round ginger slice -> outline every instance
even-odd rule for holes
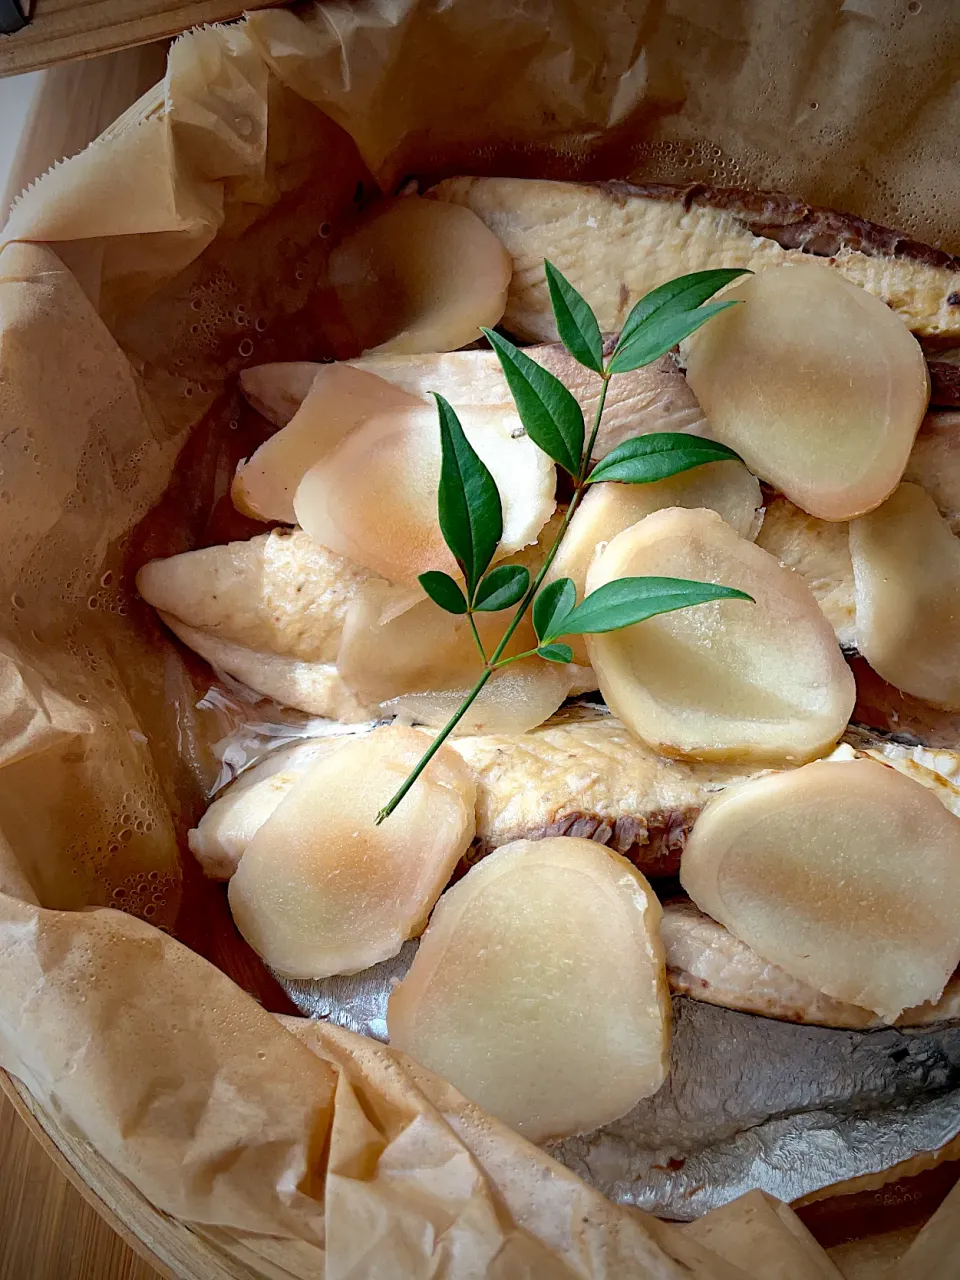
[[[314,367],[315,372],[304,400],[285,426],[257,449],[250,459],[239,464],[231,488],[231,497],[238,510],[257,519],[295,523],[294,496],[303,477],[319,460],[332,452],[351,432],[374,415],[426,406],[425,402],[371,373],[339,363]]]
[[[416,585],[419,575],[434,568],[453,574],[460,572],[444,541],[438,521],[437,499],[441,462],[441,448],[436,407],[426,406],[375,416],[352,432],[335,450],[308,471],[298,487],[293,504],[299,524],[321,544],[380,574],[389,581]],[[519,434],[519,418],[510,406],[464,408],[460,414],[464,433],[493,476],[502,499],[503,534],[498,551],[499,558],[532,543],[554,511],[556,477],[553,462],[524,434]]]
[[[857,647],[873,669],[890,685],[940,707],[960,710],[960,543],[930,497],[916,484],[903,483],[881,507],[850,524],[849,540],[855,583]]]
[[[589,488],[571,521],[546,580],[568,577],[575,583],[578,601],[584,597],[587,573],[598,546],[655,511],[670,507],[705,508],[716,511],[741,537],[753,539],[758,531],[758,510],[764,506],[759,483],[742,464],[731,460],[706,464],[665,479],[644,484],[598,483]],[[584,665],[589,662],[584,637],[569,637],[575,661]]]
[[[248,843],[229,887],[229,904],[240,933],[274,971],[289,978],[316,978],[357,972],[397,954],[406,939],[419,935],[433,906],[475,833],[475,784],[466,766],[453,750],[442,746],[400,806],[378,827],[374,818],[409,774],[431,742],[429,733],[389,726],[345,744],[304,773]]]
[[[492,853],[442,896],[408,974],[390,996],[387,1018],[391,1044],[447,1079],[472,1100],[534,1142],[588,1132],[619,1117],[659,1088],[667,1074],[670,1018],[663,950],[659,935],[661,907],[645,879],[626,859],[588,840],[564,837],[511,843]]]
[[[569,695],[579,673],[573,664],[559,664],[532,657],[511,664],[495,672],[453,731],[458,734],[511,734],[527,732],[547,720]],[[442,728],[458,710],[473,686],[465,686],[456,689],[411,693],[384,701],[379,709],[386,714],[407,714],[416,722],[437,729]]]
[[[723,293],[723,300],[738,299],[743,303],[716,316],[688,341],[686,375],[707,417],[710,435],[736,449],[750,470],[811,515],[834,522],[856,517],[878,506],[899,483],[929,398],[929,377],[921,348],[904,324],[884,303],[825,266],[797,263],[768,269]]]
[[[804,762],[828,750],[844,731],[855,702],[855,684],[829,624],[806,585],[769,554],[741,537],[714,511],[673,508],[654,513],[616,536],[594,562],[587,575],[588,593],[619,578],[638,576],[667,577],[724,585],[746,591],[755,601],[718,600],[658,616],[622,630],[587,637],[588,652],[606,703],[630,730],[664,756],[704,760]]]
[[[411,605],[409,589],[374,580],[360,587],[347,611],[337,659],[337,670],[346,685],[367,700],[382,703],[405,695],[443,692],[473,687],[483,668],[466,616],[447,613],[431,600],[423,597]],[[478,631],[488,654],[494,650],[515,612],[515,608],[475,615]],[[509,657],[535,648],[537,643],[529,611],[512,637],[504,656]]]
[[[330,253],[329,278],[358,349],[411,354],[453,351],[481,337],[480,327],[494,327],[503,316],[513,261],[499,240],[470,209],[416,197],[406,197],[381,203]]]
[[[892,1023],[903,1009],[937,1000],[960,960],[960,821],[948,812],[934,793],[912,779],[871,760],[815,762],[793,771],[769,775],[734,788],[712,801],[698,819],[681,858],[680,882],[696,904],[770,963],[829,996],[873,1011]]]

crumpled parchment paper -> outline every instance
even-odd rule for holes
[[[960,53],[960,16],[951,7],[875,0],[772,2],[517,0],[364,0],[258,13],[242,25],[191,33],[172,47],[166,80],[92,146],[44,176],[19,201],[0,240],[0,705],[0,1065],[23,1080],[50,1119],[90,1141],[142,1194],[252,1265],[338,1275],[770,1277],[760,1239],[774,1240],[796,1276],[833,1274],[790,1212],[750,1199],[740,1246],[652,1221],[625,1202],[659,1205],[671,1194],[653,1156],[708,1132],[704,1116],[683,1111],[674,1091],[648,1106],[625,1159],[610,1137],[564,1145],[563,1159],[626,1203],[616,1204],[389,1049],[330,1025],[277,1021],[241,985],[278,1013],[294,1007],[233,934],[220,889],[204,883],[180,849],[222,767],[212,746],[237,724],[207,692],[211,675],[174,647],[132,591],[132,573],[144,560],[256,530],[231,511],[225,494],[233,466],[264,434],[235,393],[238,369],[272,359],[322,358],[329,349],[324,283],[328,249],[373,190],[459,171],[775,185],[960,249],[953,188],[959,123],[951,69]],[[737,1166],[744,1187],[780,1160],[779,1194],[794,1194],[789,1164],[807,1156],[772,1139]],[[732,1091],[717,1098],[719,1145],[756,1140],[738,1128],[737,1106],[765,1116],[773,1098]],[[841,1121],[820,1126],[822,1180],[844,1175]],[[812,1056],[816,1035],[751,1022],[751,1034]],[[911,1108],[909,1056],[870,1085],[877,1099],[897,1089]],[[678,1023],[681,1046],[723,1013],[684,1006]],[[921,1140],[937,1145],[951,1127],[932,1116]],[[899,1154],[870,1142],[872,1161]]]

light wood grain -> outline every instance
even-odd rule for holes
[[[136,1255],[68,1181],[30,1132],[5,1096],[0,1092],[0,1280],[118,1280],[158,1280],[157,1271]]]
[[[32,70],[67,60],[87,57],[173,36],[193,26],[238,18],[245,11],[275,6],[284,0],[145,0],[34,0],[32,21],[16,34],[0,37],[0,76]]]

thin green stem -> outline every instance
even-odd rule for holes
[[[439,733],[417,764],[414,769],[391,799],[377,814],[376,825],[380,825],[400,804],[439,749],[473,703],[493,673],[492,666],[487,666],[473,688],[460,707]]]
[[[472,610],[468,610],[467,616],[474,640],[482,660],[486,664],[487,662],[487,656],[478,630],[475,621],[474,615]]]
[[[602,376],[603,381],[590,435],[582,455],[572,497],[554,540],[539,571],[520,602],[516,612],[497,646],[489,658],[485,656],[472,615],[468,613],[471,627],[485,663],[484,671],[459,709],[440,731],[412,772],[388,803],[378,813],[376,823],[380,824],[397,808],[433,757],[465,714],[489,679],[495,668],[507,665],[513,658],[501,662],[502,654],[531,604],[554,560],[560,545],[586,487],[586,479],[603,412],[611,374],[606,370]],[[537,651],[532,650],[516,657],[528,657]]]

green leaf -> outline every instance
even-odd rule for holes
[[[439,571],[427,571],[419,576],[419,582],[429,597],[443,609],[449,613],[461,615],[466,613],[468,606],[460,585],[451,576]]]
[[[522,423],[531,439],[554,461],[575,477],[578,472],[584,445],[584,420],[579,404],[563,384],[505,338],[490,329],[483,330],[497,354]]]
[[[538,640],[544,640],[550,635],[565,634],[557,628],[559,623],[576,605],[576,588],[572,580],[567,577],[551,582],[540,591],[534,601],[532,614],[534,627]]]
[[[467,440],[455,411],[443,396],[434,393],[438,408],[442,450],[441,473],[438,492],[438,512],[440,527],[445,541],[464,573],[468,594],[472,596],[477,584],[490,563],[502,536],[502,506],[496,484],[487,468]]]
[[[726,460],[741,460],[733,450],[718,442],[686,433],[649,433],[624,441],[601,460],[588,477],[588,482],[613,481],[632,483],[646,483],[660,480],[707,463]]]
[[[715,302],[687,312],[658,314],[636,330],[630,340],[616,350],[609,364],[609,372],[615,374],[628,372],[649,364],[668,352],[671,348],[694,332],[715,315],[738,304],[734,299],[726,302]]]
[[[496,611],[507,608],[521,600],[530,585],[530,573],[526,567],[518,565],[500,565],[487,572],[478,585],[474,598],[474,609],[482,611]]]
[[[669,578],[647,577],[629,577],[610,582],[593,592],[573,611],[557,620],[548,632],[538,637],[545,643],[565,635],[596,634],[622,629],[658,615],[718,599],[737,599],[752,601],[752,597],[739,590],[714,584]]]
[[[565,644],[560,644],[554,643],[539,647],[536,652],[541,657],[549,661],[563,664],[571,662],[573,658],[573,651],[571,647]]]
[[[658,315],[686,313],[699,307],[723,287],[744,274],[753,274],[749,270],[736,268],[721,268],[687,274],[667,282],[651,291],[638,301],[631,311],[621,331],[616,350],[620,350],[632,340],[636,332],[652,318]]]
[[[603,375],[603,343],[599,325],[593,312],[581,295],[549,261],[545,260],[544,267],[553,310],[560,338],[567,350],[581,365]]]

